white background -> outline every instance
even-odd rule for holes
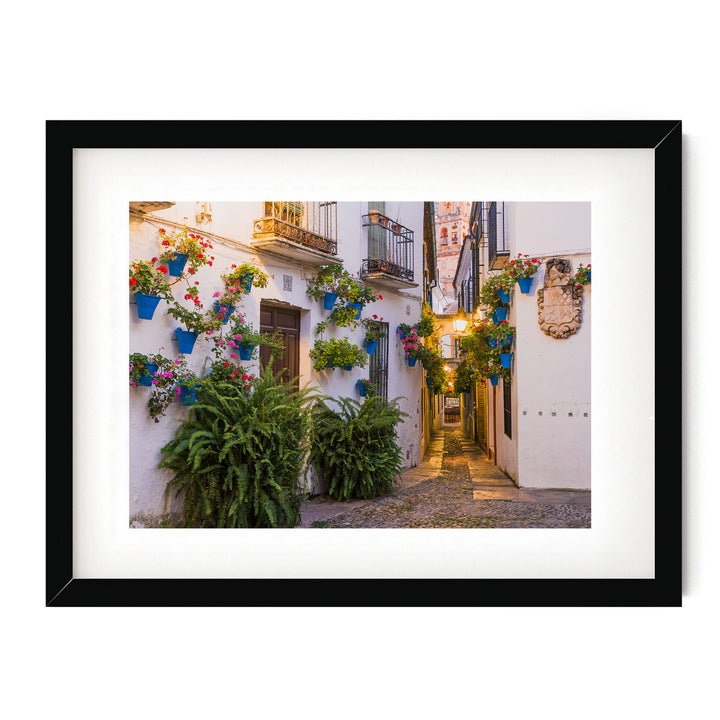
[[[717,475],[712,465],[715,428],[711,409],[717,405],[715,307],[711,278],[718,227],[711,220],[718,194],[717,47],[709,3],[640,3],[623,1],[590,5],[572,2],[480,4],[460,3],[274,3],[231,9],[223,3],[36,4],[4,10],[3,173],[5,301],[3,479],[3,678],[2,709],[11,717],[187,718],[225,713],[254,717],[555,717],[706,717],[714,705],[715,653],[718,642]],[[686,559],[684,607],[671,609],[578,608],[296,609],[44,609],[44,319],[44,163],[45,119],[147,119],[341,118],[506,119],[682,119],[685,133],[684,320]],[[667,263],[667,304],[681,299],[677,244],[657,259]],[[303,87],[292,101],[278,102],[283,82]],[[66,286],[51,273],[51,287],[61,303]],[[699,328],[711,338],[700,351]],[[676,389],[679,376],[666,379]]]

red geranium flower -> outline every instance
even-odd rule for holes
[[[158,266],[157,270],[160,272],[164,273],[168,273],[168,268],[165,266]]]
[[[224,362],[224,367],[227,368],[229,367],[229,363],[228,362]]]
[[[130,286],[133,286],[137,284],[137,282],[135,278],[130,278],[129,283]]]

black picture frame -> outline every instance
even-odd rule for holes
[[[73,384],[52,382],[50,367],[57,371],[58,357],[65,357],[70,366],[64,376],[71,379],[73,310],[70,304],[59,304],[51,290],[52,276],[73,277],[73,207],[73,150],[77,148],[186,148],[191,137],[196,148],[277,147],[313,148],[334,147],[332,139],[351,139],[353,148],[589,148],[602,149],[641,148],[654,150],[655,258],[672,247],[675,273],[681,275],[682,201],[682,126],[680,121],[246,121],[48,121],[46,125],[46,242],[48,266],[47,318],[47,370],[47,437],[53,439],[47,453],[46,484],[46,606],[278,606],[381,607],[482,606],[682,606],[682,472],[680,434],[681,420],[680,351],[665,344],[660,354],[655,346],[655,397],[663,397],[655,417],[655,571],[652,579],[121,579],[76,579],[73,574]],[[662,324],[681,328],[681,303],[676,292],[673,303],[662,307]],[[656,287],[660,288],[660,262],[654,268]],[[293,138],[293,145],[278,145],[280,138]],[[655,337],[661,336],[656,312]]]

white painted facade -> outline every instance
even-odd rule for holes
[[[539,326],[537,289],[544,287],[545,263],[535,275],[528,295],[522,293],[516,284],[507,321],[517,329],[513,348],[511,398],[511,437],[504,430],[503,379],[494,387],[487,383],[487,441],[498,466],[522,487],[587,489],[591,488],[591,350],[592,284],[584,285],[583,320],[579,330],[565,339],[556,339],[545,334]],[[505,202],[510,259],[521,253],[544,261],[556,257],[569,259],[574,275],[580,263],[591,264],[591,225],[590,204],[582,202]],[[483,247],[483,263],[481,283],[487,278],[487,247]],[[470,269],[466,259],[458,274],[458,281],[465,278]]]
[[[254,287],[239,309],[258,331],[261,300],[271,300],[287,303],[300,311],[300,384],[316,386],[327,396],[358,398],[356,380],[368,377],[368,366],[347,371],[341,369],[314,371],[308,354],[316,338],[314,327],[330,313],[306,293],[306,280],[316,274],[319,264],[260,252],[252,247],[253,222],[264,216],[264,202],[212,202],[212,223],[195,226],[195,202],[180,202],[130,222],[129,260],[150,258],[161,254],[159,228],[171,229],[186,222],[191,231],[209,239],[213,245],[214,265],[201,267],[191,279],[199,281],[200,297],[206,309],[212,302],[212,294],[221,288],[221,276],[234,263],[253,262],[272,277],[266,289]],[[421,317],[423,252],[423,202],[386,202],[385,214],[414,232],[414,268],[416,285],[395,289],[368,282],[382,296],[382,300],[365,305],[363,318],[376,314],[389,323],[388,398],[403,396],[399,406],[410,416],[398,427],[399,443],[403,449],[406,467],[414,466],[420,461],[420,398],[422,368],[408,368],[396,331],[398,323],[416,323]],[[161,448],[172,436],[179,423],[187,417],[188,408],[174,402],[157,424],[149,417],[146,405],[149,388],[130,388],[130,519],[155,518],[170,510],[180,510],[177,502],[165,505],[164,493],[170,474],[157,468]],[[161,301],[152,320],[138,320],[131,296],[129,318],[129,352],[160,353],[171,358],[178,357],[174,329],[182,325],[166,313],[167,304]],[[367,256],[367,228],[363,227],[363,216],[368,210],[368,202],[340,202],[337,207],[338,250],[335,260],[342,260],[345,268],[357,278],[363,261]],[[200,371],[205,360],[211,361],[210,345],[199,337],[192,354],[186,356],[191,370]],[[331,324],[324,338],[345,336],[363,348],[364,329],[338,328]],[[313,493],[324,490],[310,473],[308,490]],[[248,373],[258,374],[258,361],[242,363]],[[183,298],[185,286],[184,281],[173,287],[175,298]],[[292,289],[286,288],[289,277]]]

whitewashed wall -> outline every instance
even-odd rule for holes
[[[309,353],[315,339],[315,325],[329,314],[306,293],[306,279],[315,275],[315,269],[290,260],[279,260],[236,245],[250,245],[253,221],[263,216],[263,201],[237,203],[223,202],[213,203],[213,223],[194,228],[197,233],[210,239],[213,245],[213,266],[200,268],[192,280],[199,280],[200,297],[206,308],[212,301],[212,294],[221,287],[220,275],[234,263],[255,262],[267,273],[274,276],[266,288],[253,288],[239,309],[258,330],[261,299],[273,299],[289,303],[301,309],[300,365],[301,385],[309,382],[327,395],[358,398],[355,384],[358,379],[368,377],[368,366],[347,371],[340,369],[317,372],[312,369]],[[421,302],[423,202],[386,202],[386,215],[415,231],[415,277],[418,287],[400,291],[374,286],[384,299],[365,306],[363,318],[376,313],[390,323],[388,382],[388,397],[404,396],[400,407],[410,415],[398,429],[399,441],[404,453],[406,468],[419,463],[421,367],[408,368],[395,330],[400,322],[414,323],[420,319]],[[179,423],[187,417],[188,409],[177,403],[172,405],[156,425],[149,417],[145,406],[150,388],[136,388],[130,390],[130,518],[148,521],[170,510],[179,510],[177,503],[165,505],[163,495],[170,473],[157,469],[161,448],[172,436]],[[162,300],[152,320],[139,320],[131,301],[129,320],[129,352],[160,353],[172,358],[178,357],[174,331],[181,324],[165,313],[168,305]],[[130,222],[129,260],[159,256],[162,249],[157,227],[172,228],[161,220],[182,223],[185,217],[190,228],[194,226],[195,202],[180,203],[152,215],[142,223]],[[366,229],[362,227],[362,215],[367,212],[367,202],[344,202],[338,204],[338,257],[344,261],[344,267],[357,277],[366,251]],[[194,352],[186,357],[191,368],[198,371],[206,358],[212,359],[209,343],[198,337]],[[361,346],[365,334],[361,326],[354,330],[330,326],[324,337],[346,336]],[[183,298],[185,281],[175,285],[175,297]],[[283,290],[283,275],[292,277],[292,290]],[[248,372],[258,373],[256,361],[243,363]],[[309,492],[324,490],[312,476]],[[225,243],[209,233],[229,239]]]
[[[545,264],[534,277],[529,294],[522,294],[516,286],[508,321],[518,329],[514,346],[512,408],[514,436],[510,440],[503,432],[502,380],[497,387],[496,425],[498,438],[498,465],[524,487],[571,488],[590,488],[591,380],[590,354],[592,284],[584,287],[583,323],[578,332],[563,340],[552,338],[541,331],[538,324],[537,290],[543,286]],[[561,257],[571,260],[574,274],[580,262],[586,265],[592,262],[590,252],[590,203],[542,202],[523,202],[506,205],[510,227],[511,257],[520,252],[542,259]]]

